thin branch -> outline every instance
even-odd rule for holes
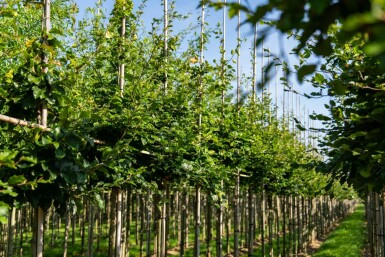
[[[39,128],[43,130],[44,131],[51,131],[51,129],[47,127],[36,123],[31,123],[33,122],[26,121],[8,116],[1,114],[0,115],[0,121],[3,121],[11,124],[24,126],[34,128]]]
[[[53,130],[52,129],[48,127],[35,123],[34,123],[16,118],[15,118],[1,114],[0,115],[0,121],[6,122],[11,124],[16,125],[24,126],[32,128],[38,128],[43,130],[48,132]],[[106,142],[97,139],[93,139],[95,144],[104,145],[105,143]]]

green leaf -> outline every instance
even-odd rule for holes
[[[371,173],[370,168],[362,168],[359,173],[360,173],[361,176],[365,178],[369,178],[371,175]]]
[[[66,152],[64,148],[60,147],[55,150],[55,154],[56,158],[61,159],[65,157],[66,156]]]
[[[7,182],[8,182],[9,185],[12,186],[23,184],[28,180],[22,175],[14,175],[10,177]]]
[[[303,82],[304,77],[308,75],[313,73],[316,69],[317,66],[315,65],[304,65],[299,68],[297,76],[299,81],[302,82]]]
[[[41,78],[40,77],[36,77],[30,74],[29,74],[27,78],[29,82],[33,83],[34,84],[39,85],[41,81]],[[35,94],[35,90],[39,89],[41,89],[37,87],[33,87],[34,94]]]
[[[320,84],[323,84],[326,80],[322,74],[318,73],[316,73],[314,77],[315,81]]]
[[[5,224],[7,224],[8,220],[8,215],[9,205],[1,201],[0,202],[0,223]]]
[[[43,99],[45,98],[45,94],[44,90],[38,87],[39,86],[35,86],[33,87],[32,88],[34,97],[36,98],[34,99]]]

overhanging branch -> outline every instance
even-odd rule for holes
[[[51,131],[52,129],[42,125],[23,120],[0,114],[0,121],[6,122],[11,124],[29,127],[32,128],[38,128],[43,130],[44,131]],[[106,143],[100,140],[94,139],[93,139],[95,144],[100,144],[102,145]]]
[[[0,121],[3,121],[11,124],[24,126],[34,128],[39,128],[45,131],[51,131],[51,129],[45,126],[35,123],[34,123],[27,121],[15,118],[1,114],[0,115]]]

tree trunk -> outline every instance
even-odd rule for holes
[[[186,189],[184,189],[182,194],[181,209],[181,225],[180,242],[180,246],[179,244],[180,250],[180,257],[184,257],[186,240],[187,235],[186,232],[187,211],[188,205],[188,200]]]
[[[16,209],[17,208],[13,207],[10,212],[8,218],[8,233],[7,252],[7,257],[12,257],[14,253],[14,249],[15,243],[14,238],[15,234],[16,216]]]
[[[211,250],[212,232],[212,205],[210,192],[207,192],[206,201],[206,224],[207,228],[206,235],[206,257],[211,257]]]
[[[235,257],[239,257],[239,189],[240,178],[239,175],[239,170],[236,177],[236,180],[235,189],[233,201],[234,211],[234,252],[233,256]]]
[[[115,190],[116,196],[116,232],[115,241],[116,239],[115,246],[115,257],[120,257],[121,255],[122,244],[121,240],[122,236],[122,190],[118,188]]]
[[[199,185],[196,185],[195,198],[195,204],[196,202],[195,209],[195,228],[194,247],[194,257],[199,257],[200,255],[200,237],[201,209],[201,189]]]
[[[93,247],[94,239],[93,241],[94,236],[95,216],[94,218],[95,209],[94,211],[95,207],[90,203],[89,204],[88,229],[88,242],[87,253],[87,257],[93,257]]]
[[[69,233],[71,221],[71,211],[69,202],[67,202],[66,212],[65,217],[65,227],[64,240],[64,244],[63,249],[64,247],[63,253],[63,257],[66,257],[67,255],[68,247]]]
[[[150,203],[151,191],[148,191],[145,203],[146,215],[146,256],[150,256],[151,248],[151,208]]]
[[[216,212],[217,217],[216,232],[216,257],[222,257],[222,239],[223,215],[223,209],[222,200],[220,197],[218,200],[217,214]],[[223,181],[221,181],[221,187],[223,190]]]
[[[37,207],[35,208],[34,219],[34,227],[32,245],[31,247],[32,251],[32,256],[35,257],[43,257],[43,245],[44,225],[44,212],[42,208],[41,207]]]
[[[249,215],[248,214],[249,217],[248,222],[249,220],[248,227],[249,225],[248,234],[248,256],[251,257],[253,256],[253,250],[254,236],[255,232],[254,231],[255,223],[254,216],[255,218],[254,209],[254,203],[252,187],[250,186],[249,185],[248,192],[248,203],[249,211],[248,209]]]
[[[124,256],[128,257],[129,255],[130,245],[131,227],[131,217],[132,219],[131,210],[131,205],[132,191],[130,187],[127,191],[127,197],[126,202],[127,200],[126,207],[126,235],[125,252]]]
[[[113,189],[110,194],[110,215],[111,221],[109,225],[110,226],[109,233],[109,257],[115,257],[116,243],[116,235],[117,223],[116,216],[117,218],[116,212],[117,214],[116,208],[117,204],[116,206],[117,198],[116,200],[117,195],[115,191],[117,189]]]
[[[166,234],[167,230],[167,221],[166,223],[167,215],[167,206],[166,202],[168,201],[167,194],[168,196],[167,190],[168,192],[168,185],[166,181],[165,183],[165,188],[163,192],[162,202],[161,211],[161,220],[160,243],[160,257],[165,257],[166,255],[166,244],[167,238]]]

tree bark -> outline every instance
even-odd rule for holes
[[[94,235],[95,217],[95,207],[90,203],[89,202],[88,221],[88,240],[87,253],[87,257],[93,257],[93,247],[94,239],[93,241]]]
[[[206,201],[206,224],[207,228],[206,235],[206,257],[211,257],[211,251],[212,232],[212,205],[210,192],[207,192]]]
[[[63,257],[66,257],[67,255],[68,247],[69,233],[71,221],[71,211],[70,207],[69,202],[67,204],[65,216],[65,227],[64,240],[64,244],[63,249],[64,247]]]
[[[12,257],[14,253],[14,249],[15,243],[14,239],[15,235],[16,216],[16,209],[17,208],[13,207],[10,212],[8,218],[8,233],[7,252],[7,257]]]
[[[199,257],[200,255],[200,237],[201,209],[201,189],[199,185],[196,185],[195,192],[195,204],[196,202],[195,209],[195,228],[194,247],[194,257]]]
[[[233,256],[235,257],[239,257],[239,189],[239,181],[240,183],[239,170],[236,177],[235,191],[234,194],[233,204],[234,212],[234,251]]]

